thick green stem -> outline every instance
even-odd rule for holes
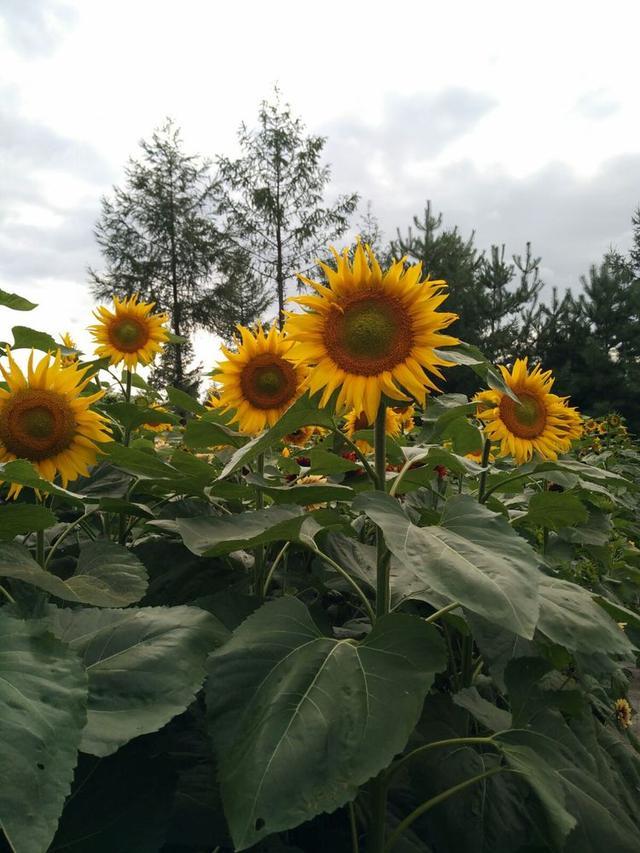
[[[0,591],[7,599],[10,603],[15,604],[16,604],[16,601],[4,586],[0,585]]]
[[[483,470],[480,476],[478,494],[478,502],[483,503],[485,499],[485,495],[487,475],[487,471],[491,446],[491,440],[487,437],[484,443],[481,464]]]
[[[398,759],[386,769],[385,774],[388,783],[392,776],[407,763],[418,755],[436,748],[443,748],[449,746],[457,746],[478,745],[498,747],[491,737],[464,737],[460,738],[453,738],[430,742],[415,749]]]
[[[362,464],[364,469],[371,480],[372,484],[375,486],[377,482],[377,474],[355,442],[346,435],[346,433],[343,433],[336,428],[336,432],[339,432],[341,437],[344,441],[355,453],[357,457]]]
[[[118,534],[118,542],[124,545],[126,541],[128,520],[124,512],[122,512],[119,517]],[[125,402],[129,403],[131,399],[132,381],[132,372],[127,366],[126,371]],[[131,428],[126,426],[123,437],[123,445],[128,448],[131,435]]]
[[[352,844],[352,853],[359,853],[359,841],[354,803],[351,801],[348,805],[349,820]]]
[[[389,853],[405,831],[409,828],[411,824],[427,811],[459,792],[470,786],[503,771],[503,767],[494,767],[494,768],[470,778],[446,790],[440,794],[423,803],[412,812],[400,823],[389,839],[388,843],[384,849],[384,853]]]
[[[254,587],[256,596],[262,601],[264,597],[264,565],[265,551],[263,545],[258,545],[254,552]],[[264,494],[259,486],[256,490],[256,509],[261,511],[264,507]],[[264,454],[259,454],[256,461],[256,469],[261,479],[264,473]]]
[[[38,530],[36,534],[36,560],[40,567],[45,568],[45,555],[44,532],[43,530]]]
[[[439,618],[449,612],[461,606],[460,602],[454,602],[438,610],[425,619],[426,623],[430,623],[435,621]]]
[[[381,773],[371,784],[372,808],[369,830],[369,853],[384,853],[386,833],[387,787],[385,775]],[[376,619],[383,617],[389,613],[390,605],[390,576],[389,571],[390,555],[384,541],[382,530],[378,527],[376,531],[377,566],[376,595]],[[374,426],[374,440],[377,489],[386,492],[386,403],[380,402]]]

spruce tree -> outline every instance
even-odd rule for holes
[[[323,253],[326,245],[340,237],[347,229],[358,199],[356,194],[339,196],[333,204],[325,203],[324,196],[330,177],[329,167],[321,162],[326,139],[321,136],[306,134],[303,122],[293,114],[289,105],[281,103],[277,89],[274,102],[263,101],[259,110],[257,127],[250,129],[243,123],[237,135],[242,155],[236,159],[218,157],[218,186],[217,209],[222,219],[225,238],[223,252],[232,254],[241,251],[251,260],[251,277],[268,288],[276,301],[279,326],[283,324],[285,300],[288,288],[296,273],[310,270],[316,258]]]
[[[151,141],[140,141],[141,157],[130,160],[125,171],[125,187],[114,187],[112,198],[104,197],[95,233],[105,261],[105,268],[101,273],[90,269],[94,295],[100,300],[137,293],[144,301],[155,301],[158,310],[169,312],[172,332],[177,336],[187,336],[198,327],[215,329],[220,320],[211,296],[215,286],[213,277],[219,241],[213,217],[214,185],[207,162],[184,152],[179,130],[170,119],[152,134]],[[186,368],[189,352],[174,344],[167,348],[153,375],[155,381],[186,388],[193,385],[194,379]]]

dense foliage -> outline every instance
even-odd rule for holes
[[[640,755],[627,700],[640,634],[640,452],[619,415],[587,419],[584,436],[558,458],[517,463],[484,440],[477,404],[457,393],[433,393],[393,438],[384,438],[384,398],[376,424],[347,437],[334,395],[323,409],[306,390],[271,426],[253,437],[230,425],[231,415],[171,387],[158,393],[134,372],[107,373],[108,359],[83,363],[91,380],[81,394],[109,393],[92,406],[108,423],[112,436],[95,468],[64,488],[23,459],[3,461],[0,541],[0,825],[6,849],[18,852],[198,853],[202,851],[392,851],[525,853],[606,849],[627,853],[637,850]],[[469,371],[500,396],[514,397],[504,375],[471,346],[460,344],[439,353],[449,379]],[[14,349],[57,350],[50,336],[16,326]],[[6,500],[9,483],[23,486],[16,500]],[[24,309],[30,306],[5,293],[2,302]],[[0,438],[9,435],[2,400]],[[64,347],[59,356],[73,361],[78,354]]]

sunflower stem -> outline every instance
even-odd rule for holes
[[[385,847],[387,798],[387,783],[382,773],[371,782],[372,808],[369,842],[370,853],[383,853]],[[376,603],[376,620],[389,613],[390,605],[390,583],[389,568],[390,556],[385,544],[382,530],[376,527],[377,568]],[[380,401],[374,427],[375,468],[376,472],[376,489],[386,493],[386,404]]]
[[[36,533],[36,560],[40,567],[44,569],[46,568],[45,561],[45,552],[44,531],[39,529]]]
[[[123,545],[125,544],[127,535],[128,518],[123,511],[119,517],[118,538],[118,542]],[[126,371],[125,402],[129,403],[131,398],[132,382],[132,370],[127,366]],[[126,425],[123,438],[123,446],[128,447],[130,442],[131,430],[129,426]],[[129,494],[129,489],[127,495]]]
[[[481,466],[483,469],[480,475],[478,494],[478,502],[483,503],[485,499],[485,495],[487,476],[488,470],[487,472],[491,447],[491,440],[486,437],[483,447]]]
[[[503,767],[497,766],[475,776],[467,779],[443,792],[418,806],[410,815],[401,822],[391,836],[388,843],[383,849],[384,853],[389,853],[396,844],[402,835],[416,819],[426,812],[447,799],[466,788],[503,771]]]
[[[256,547],[254,554],[254,582],[255,594],[262,602],[265,593],[264,586],[264,558],[265,554],[263,544]],[[264,507],[264,495],[260,487],[256,488],[256,510],[262,510]],[[256,469],[261,478],[264,472],[264,454],[258,454],[256,462]]]

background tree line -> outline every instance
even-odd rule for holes
[[[295,272],[312,272],[317,257],[349,231],[360,234],[386,262],[401,255],[423,263],[425,274],[448,281],[450,294],[446,307],[461,316],[452,331],[496,362],[506,362],[525,354],[555,371],[559,393],[566,394],[584,411],[595,416],[613,410],[626,416],[633,431],[640,431],[640,208],[633,217],[633,244],[628,256],[613,248],[580,279],[580,291],[544,295],[539,262],[528,243],[521,255],[507,256],[504,245],[481,251],[475,246],[475,235],[463,236],[457,227],[444,227],[441,214],[435,214],[429,202],[408,228],[398,229],[395,238],[386,243],[369,203],[359,221],[353,221],[359,201],[357,193],[340,196],[331,205],[324,200],[330,181],[329,167],[322,162],[326,138],[307,134],[303,123],[276,94],[273,102],[262,102],[254,128],[243,124],[238,132],[239,157],[209,160],[185,152],[178,128],[169,120],[140,146],[140,155],[127,165],[124,185],[104,199],[95,233],[105,261],[103,271],[89,270],[94,294],[99,299],[136,292],[170,314],[173,333],[188,342],[169,346],[150,378],[160,386],[172,385],[196,392],[202,368],[192,368],[193,350],[189,339],[199,327],[230,341],[237,323],[250,324],[262,319],[282,323],[285,298],[296,286]],[[472,393],[476,388],[470,371],[450,372],[446,390]]]

